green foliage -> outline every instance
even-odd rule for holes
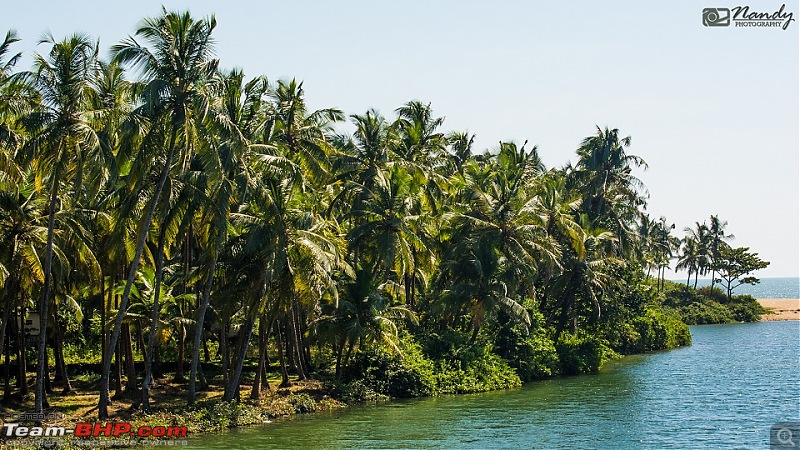
[[[743,322],[752,322],[760,320],[760,316],[767,312],[755,299],[748,295],[734,296],[729,299],[723,291],[717,288],[705,287],[696,290],[682,285],[678,285],[665,293],[663,301],[664,305],[676,308],[680,314],[682,321],[691,325]]]
[[[521,380],[525,382],[555,375],[559,373],[559,360],[557,351],[551,337],[551,330],[540,327],[529,331],[520,325],[511,327],[502,327],[498,334],[495,343],[498,355],[504,358],[512,368],[516,369],[517,373]],[[540,313],[537,313],[536,323],[543,319]]]
[[[647,307],[645,315],[634,320],[634,327],[639,336],[639,341],[635,343],[633,348],[638,352],[645,351],[668,349],[672,349],[681,346],[691,345],[691,335],[688,328],[677,313],[671,310],[666,310],[655,306]]]
[[[604,362],[617,356],[615,352],[608,346],[608,343],[595,334],[591,334],[583,330],[579,330],[577,334],[566,333],[562,335],[555,347],[559,357],[561,372],[566,375],[574,375],[584,373],[597,372]]]
[[[733,296],[731,300],[727,306],[733,315],[735,321],[740,322],[754,322],[759,321],[762,314],[766,314],[768,311],[754,298],[748,295],[741,295],[737,296]]]
[[[444,336],[427,337],[438,351],[439,357],[433,360],[424,354],[423,348],[408,336],[402,340],[403,356],[380,350],[361,351],[344,375],[349,384],[340,390],[344,401],[376,399],[374,393],[399,398],[415,397],[448,394],[482,392],[521,386],[521,380],[505,360],[491,352],[491,346],[483,343],[469,344],[464,337],[452,332]]]

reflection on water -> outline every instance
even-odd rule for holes
[[[800,321],[691,327],[694,345],[688,348],[628,357],[608,365],[599,374],[546,380],[509,391],[393,402],[379,406],[356,407],[343,411],[296,417],[259,427],[236,430],[191,441],[191,448],[249,449],[254,448],[607,448],[766,448],[769,444],[769,426],[775,422],[800,418]]]

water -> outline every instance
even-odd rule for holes
[[[800,418],[800,321],[690,327],[695,341],[692,347],[628,357],[605,366],[600,374],[559,378],[533,383],[519,389],[491,393],[391,402],[383,405],[356,407],[337,412],[300,416],[262,426],[235,430],[190,441],[190,448],[254,449],[259,448],[573,448],[645,449],[769,448],[769,426],[776,422]]]
[[[747,294],[757,298],[800,298],[800,278],[794,277],[785,277],[781,278],[761,278],[759,284],[755,285],[742,285],[734,290],[734,295]],[[701,279],[698,280],[698,288],[704,286],[709,286],[711,283],[710,279]],[[686,283],[686,278],[671,280],[677,283]],[[689,285],[693,285],[694,281],[693,277]],[[715,284],[719,287],[721,285]]]

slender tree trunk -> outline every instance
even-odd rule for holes
[[[158,201],[169,174],[175,147],[177,134],[177,126],[173,124],[171,132],[169,149],[155,191],[148,207],[147,212],[138,230],[136,251],[130,267],[120,306],[115,321],[110,340],[109,351],[115,347],[120,335],[122,322],[127,308],[131,290],[134,283],[150,227]],[[107,353],[104,364],[100,382],[100,398],[98,404],[98,418],[104,420],[108,418],[108,403],[111,355]]]
[[[287,369],[286,360],[284,353],[284,345],[282,337],[281,328],[277,322],[274,326],[275,330],[274,333],[276,337],[277,341],[277,345],[279,354],[279,361],[282,379],[282,381],[279,387],[284,388],[291,386],[291,384],[288,373]]]
[[[223,398],[224,401],[230,401],[235,398],[240,387],[239,382],[244,361],[254,326],[254,318],[251,317],[247,319],[240,330],[240,342],[237,349],[237,354],[235,357],[235,365],[228,385],[225,390]]]
[[[6,282],[5,288],[3,294],[4,302],[2,324],[0,324],[0,355],[4,354],[6,348],[5,344],[7,328],[11,314],[11,306],[14,302],[17,289],[16,276],[12,275]],[[14,250],[16,252],[16,241],[15,239]],[[8,364],[8,357],[6,360],[6,367]],[[9,339],[9,346],[10,344],[10,337]]]
[[[185,382],[185,371],[184,367],[185,359],[186,333],[186,329],[185,325],[181,323],[178,329],[179,333],[178,352],[178,357],[176,362],[177,366],[176,369],[176,373],[174,377],[174,381],[180,383]]]
[[[698,278],[699,274],[699,270],[697,271],[695,271],[695,278],[694,285],[694,289],[697,289]]]
[[[64,387],[63,394],[67,394],[74,393],[68,374],[63,353],[64,341],[64,330],[55,318],[54,319],[53,323],[55,334],[55,350],[57,369],[57,374],[59,374]]]
[[[122,342],[121,340],[117,342],[116,349],[114,356],[115,360],[116,382],[116,391],[113,399],[121,399],[123,396],[123,383],[122,379],[123,375],[123,369]]]
[[[10,332],[7,338],[8,343],[5,347],[4,375],[4,389],[3,400],[8,400],[11,394],[10,373],[10,358],[11,354],[10,350],[11,344],[11,335]]]
[[[137,391],[137,380],[135,368],[135,364],[133,352],[132,337],[130,329],[130,324],[124,324],[123,332],[124,330],[123,342],[125,354],[127,380],[126,387],[126,391],[133,392]]]
[[[48,306],[50,299],[50,295],[52,275],[53,246],[56,208],[58,197],[60,170],[59,171],[60,162],[56,162],[57,165],[52,175],[51,195],[49,209],[47,240],[45,255],[44,280],[43,293],[40,302],[40,330],[38,347],[39,355],[37,369],[35,400],[35,413],[41,414],[46,402],[44,388],[46,364],[47,356],[46,349],[48,314]]]
[[[24,397],[29,393],[27,378],[27,355],[25,350],[26,338],[24,331],[24,322],[25,320],[27,311],[24,305],[20,308],[20,319],[19,323],[23,324],[17,328],[17,351],[18,373],[18,386],[20,390],[20,395]]]
[[[345,337],[343,334],[338,344],[335,349],[336,353],[335,376],[336,380],[341,380],[341,368],[342,358],[345,342]]]
[[[223,400],[228,401],[232,400],[238,396],[239,386],[239,381],[249,343],[251,338],[255,320],[261,308],[260,307],[266,294],[268,273],[263,269],[260,279],[260,288],[258,293],[258,297],[255,298],[250,311],[244,324],[240,332],[240,337],[238,351],[235,360],[235,366],[228,385],[225,390]]]
[[[196,388],[195,383],[199,361],[200,344],[202,339],[205,316],[209,304],[211,287],[212,287],[217,261],[216,249],[213,249],[214,255],[207,277],[203,293],[202,300],[197,313],[191,366],[189,382],[188,397],[189,404],[194,404],[196,400]]]
[[[266,351],[266,318],[263,314],[259,320],[258,335],[258,352],[259,356],[257,370],[254,379],[250,399],[256,400],[260,400],[261,396],[261,388],[262,374],[264,370]]]
[[[309,379],[307,371],[302,348],[302,337],[299,328],[299,323],[296,302],[293,298],[292,301],[291,299],[292,305],[289,312],[289,324],[290,341],[292,349],[292,354],[293,358],[296,362],[298,376],[300,380],[305,380]]]
[[[227,321],[223,320],[221,325],[220,338],[220,348],[222,364],[223,380],[223,385],[227,386],[229,382],[230,372],[230,363],[227,333],[228,326]]]
[[[690,269],[688,272],[686,287],[687,285],[687,289],[690,285],[690,283],[692,272]]]
[[[155,344],[156,334],[160,312],[160,291],[163,274],[163,268],[165,237],[165,231],[163,227],[159,235],[159,239],[157,251],[155,281],[153,302],[151,316],[151,323],[148,338],[147,351],[145,357],[145,376],[142,385],[141,407],[145,411],[150,411],[149,394],[149,386],[152,379],[152,365],[153,355],[155,351]]]
[[[106,300],[105,280],[102,269],[102,264],[101,267],[100,287],[101,305],[101,365],[105,366],[105,356],[107,353],[107,314],[106,315],[107,305],[111,302]],[[109,298],[111,294],[109,289]]]

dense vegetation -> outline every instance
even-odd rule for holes
[[[0,46],[0,280],[3,312],[0,343],[6,369],[5,395],[27,392],[26,366],[37,359],[36,410],[48,405],[44,387],[52,368],[67,393],[70,389],[67,360],[100,363],[99,417],[107,417],[111,381],[119,392],[138,397],[146,411],[154,372],[170,364],[176,380],[186,381],[188,403],[211,384],[224,385],[224,400],[239,399],[245,365],[254,365],[251,396],[258,399],[267,384],[268,361],[276,361],[284,385],[313,376],[329,380],[342,397],[363,400],[380,394],[401,397],[502,389],[545,376],[593,371],[614,355],[688,345],[690,334],[674,309],[662,308],[664,272],[680,243],[665,218],[651,220],[645,212],[647,192],[633,171],[646,163],[627,152],[632,140],[615,129],[600,129],[579,143],[576,162],[561,168],[545,168],[535,148],[504,141],[493,151],[476,152],[470,133],[447,132],[428,104],[410,100],[388,118],[373,110],[347,117],[337,109],[308,110],[302,84],[294,80],[272,82],[221,67],[213,52],[215,20],[166,11],[141,23],[136,35],[112,47],[108,61],[99,57],[98,44],[83,34],[45,39],[30,71],[15,71],[14,32]],[[724,235],[718,222],[702,255],[682,260],[691,275],[708,270],[708,255],[719,255]],[[43,329],[38,341],[28,343],[17,319],[37,310]],[[337,124],[348,120],[353,133],[343,134]],[[137,373],[135,361],[144,361],[144,373]],[[205,378],[218,367],[219,380]]]

